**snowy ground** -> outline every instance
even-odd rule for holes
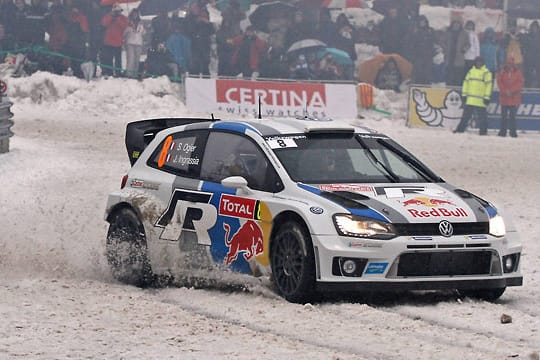
[[[291,304],[275,296],[266,285],[251,280],[247,291],[176,287],[144,290],[116,283],[110,277],[103,253],[107,224],[102,220],[107,193],[117,188],[129,165],[124,145],[125,123],[138,119],[163,116],[209,115],[188,113],[179,98],[177,88],[164,79],[137,81],[121,79],[98,80],[88,83],[76,79],[37,73],[30,78],[10,79],[9,84],[15,123],[10,153],[0,155],[0,330],[0,358],[65,359],[69,358],[152,359],[290,359],[538,359],[540,350],[540,277],[538,273],[540,247],[537,237],[540,220],[540,196],[538,190],[540,147],[540,133],[520,133],[519,138],[479,137],[473,132],[457,135],[442,129],[410,129],[405,126],[405,95],[382,92],[377,98],[378,107],[392,111],[392,117],[384,118],[372,111],[362,123],[385,132],[404,145],[448,181],[489,199],[512,215],[524,243],[522,262],[525,281],[524,287],[510,288],[497,303],[460,299],[454,294],[409,294],[398,297],[368,296],[303,305]],[[501,314],[512,315],[513,323],[500,324]]]

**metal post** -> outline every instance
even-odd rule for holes
[[[13,113],[11,111],[12,102],[10,102],[7,96],[7,87],[6,83],[0,80],[0,153],[5,153],[9,152],[9,138],[13,136],[13,132],[10,130],[13,125],[13,121],[10,119],[13,117]]]

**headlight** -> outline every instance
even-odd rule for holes
[[[343,236],[360,237],[365,238],[387,240],[397,236],[395,228],[392,224],[372,219],[360,217],[348,214],[337,214],[333,217],[337,232]]]
[[[502,216],[498,215],[497,215],[490,219],[489,224],[489,233],[494,236],[499,237],[505,236],[506,232],[504,220],[503,220]]]

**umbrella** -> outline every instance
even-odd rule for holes
[[[296,52],[302,52],[311,50],[315,50],[326,47],[327,45],[323,42],[319,40],[315,39],[306,39],[295,42],[291,45],[287,51],[288,55],[289,54]]]
[[[359,69],[359,81],[374,84],[378,71],[382,68],[385,62],[391,57],[396,61],[399,70],[402,76],[402,80],[410,79],[412,71],[412,67],[411,63],[401,56],[397,54],[379,54],[372,58],[365,61],[360,64]]]
[[[229,0],[220,0],[216,1],[216,7],[221,11],[225,10],[228,6],[231,1]],[[237,0],[242,10],[246,11],[249,9],[251,2],[250,0]]]
[[[317,55],[319,59],[320,59],[329,54],[333,56],[335,62],[339,65],[346,66],[354,64],[348,53],[342,50],[334,48],[326,48],[319,51]]]
[[[350,8],[368,8],[368,7],[367,3],[363,0],[324,0],[321,5],[321,7],[332,8],[337,8],[341,9]]]
[[[103,6],[113,5],[115,3],[131,3],[139,1],[140,0],[101,0],[100,4]]]
[[[141,16],[153,15],[157,15],[162,12],[169,12],[177,10],[185,6],[189,2],[186,0],[142,0],[138,8],[140,12]]]
[[[292,17],[297,8],[295,6],[285,2],[279,1],[274,1],[272,2],[264,3],[256,7],[254,11],[249,15],[249,19],[254,28],[261,31],[266,32],[267,30],[267,25],[269,20],[274,17],[280,17],[287,16]]]

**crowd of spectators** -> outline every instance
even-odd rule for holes
[[[356,44],[367,44],[378,47],[381,53],[400,56],[412,64],[411,82],[418,84],[444,83],[459,86],[476,58],[481,55],[487,67],[495,75],[509,57],[523,70],[529,88],[540,86],[540,28],[538,22],[532,22],[527,33],[519,33],[516,26],[511,26],[506,34],[497,33],[491,28],[477,29],[472,21],[462,22],[457,19],[445,30],[433,30],[427,17],[419,15],[419,1],[399,1],[385,9],[384,19],[378,25],[372,22],[362,27],[355,27],[345,14],[339,14],[334,21],[328,9],[299,9],[293,13],[277,12],[268,20],[264,35],[251,25],[242,30],[241,22],[247,17],[238,0],[230,0],[222,13],[222,22],[218,28],[211,20],[207,7],[209,0],[197,0],[190,5],[186,17],[162,12],[149,21],[142,21],[138,9],[133,9],[126,15],[119,5],[102,6],[100,0],[31,0],[30,5],[23,0],[0,0],[0,61],[6,56],[7,51],[21,51],[40,70],[63,74],[70,70],[75,76],[84,77],[80,65],[84,62],[99,63],[103,76],[123,76],[140,79],[145,76],[166,75],[176,79],[184,73],[209,75],[212,58],[217,58],[217,75],[250,78],[286,78],[302,80],[354,80],[357,56]],[[389,58],[386,64],[382,65],[375,79],[375,85],[381,88],[399,90],[401,83],[405,80],[394,58]],[[316,40],[337,51],[325,51],[322,46],[305,47],[306,51],[291,50],[292,45],[309,40]],[[471,1],[429,0],[431,5],[454,6],[468,5]],[[481,6],[500,7],[500,1],[481,0]]]

